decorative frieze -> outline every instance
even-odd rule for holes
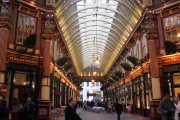
[[[0,28],[8,28],[8,29],[12,27],[12,22],[10,17],[8,16],[0,16]]]
[[[25,6],[21,4],[20,4],[18,8],[18,10],[24,13],[31,15],[35,17],[38,17],[39,15],[39,11],[31,9],[30,8]]]

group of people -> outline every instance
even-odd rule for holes
[[[169,94],[164,95],[166,96],[161,100],[159,107],[159,110],[162,114],[162,120],[180,120],[180,105],[179,98],[177,97],[173,97],[173,101],[171,98]]]
[[[34,117],[35,110],[35,106],[34,102],[31,102],[31,98],[27,98],[27,102],[20,108],[19,107],[18,116],[18,120],[35,120],[35,115]],[[0,102],[0,120],[8,120],[13,119],[10,113],[10,109],[7,105],[7,101],[3,100]]]
[[[65,110],[65,120],[82,120],[78,114],[76,112],[76,106],[77,102],[75,98],[73,97],[72,96],[69,100],[69,102]],[[120,120],[120,116],[123,109],[123,108],[122,104],[118,103],[117,103],[115,107],[117,115],[118,115],[117,119]]]

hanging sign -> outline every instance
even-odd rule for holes
[[[7,96],[8,88],[6,85],[3,85],[0,87],[0,91],[1,95],[5,96],[6,94]]]

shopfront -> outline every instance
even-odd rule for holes
[[[38,93],[39,89],[38,87],[40,74],[39,64],[40,59],[26,57],[21,55],[18,55],[8,54],[8,61],[7,68],[6,72],[5,83],[9,88],[9,92],[6,97],[7,101],[9,101],[8,104],[12,111],[11,113],[14,120],[18,119],[18,115],[19,111],[24,105],[27,101],[27,98],[30,97],[32,102],[36,103],[35,104],[35,106],[37,106],[39,91]],[[23,61],[21,64],[20,61]]]
[[[180,75],[180,64],[175,64],[177,65],[171,65],[163,66],[163,75],[162,77],[164,86],[163,91],[164,94],[167,93],[171,94],[169,95],[171,96],[175,96],[180,97],[180,81],[179,83]]]

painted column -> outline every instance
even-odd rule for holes
[[[156,47],[156,43],[154,42],[157,42],[153,39],[150,39],[148,42],[149,46],[150,60],[151,77],[152,85],[152,99],[156,100],[157,99],[161,99],[160,83],[159,72],[158,63],[157,56],[156,52],[157,54]]]
[[[51,62],[50,55],[50,40],[46,40],[44,41],[44,45],[43,56],[44,54],[43,65],[44,71],[42,80],[41,91],[41,100],[50,100],[50,60]]]
[[[10,35],[11,23],[11,18],[5,14],[2,15],[0,12],[1,16],[0,14],[0,87],[3,83],[4,85],[5,79],[6,63],[6,58],[8,43],[10,39]],[[0,100],[4,97],[0,95]],[[6,9],[5,7],[4,10]]]
[[[46,39],[42,42],[44,43],[43,49],[44,47],[43,52],[43,74],[41,82],[40,92],[41,92],[40,100],[38,101],[37,116],[37,120],[39,120],[44,119],[49,120],[49,114],[50,114],[49,112],[51,108],[51,104],[52,106],[50,99],[50,95],[53,93],[49,93],[53,91],[50,91],[50,87],[51,83],[50,76],[50,61],[51,63],[50,54],[50,41],[51,39],[50,34],[45,34],[49,36],[44,37],[43,35],[43,37]]]
[[[161,114],[159,112],[158,107],[159,109],[159,104],[161,97],[160,80],[159,72],[158,59],[157,59],[159,51],[158,53],[158,36],[157,31],[158,33],[157,16],[152,14],[148,14],[145,16],[146,18],[144,22],[144,25],[143,25],[147,32],[147,38],[149,51],[150,61],[151,80],[152,92],[152,99],[150,103],[150,119],[153,120],[157,120],[161,119]]]

